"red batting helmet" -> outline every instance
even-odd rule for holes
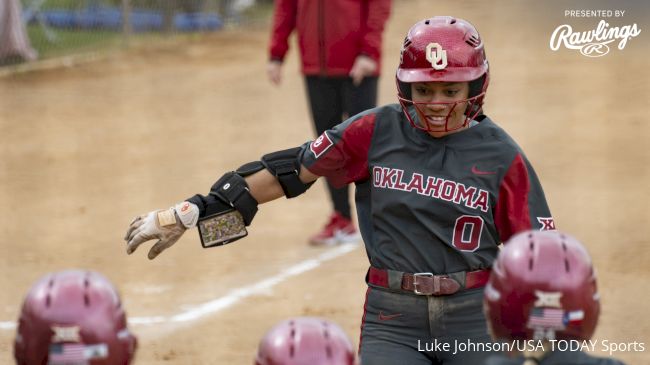
[[[260,343],[254,365],[352,365],[356,362],[352,344],[341,328],[332,322],[320,318],[306,317],[300,317],[286,320],[276,325],[264,335]]]
[[[583,245],[574,238],[558,231],[528,231],[516,235],[506,242],[494,264],[492,273],[484,294],[484,307],[489,328],[494,338],[506,340],[543,339],[573,339],[588,340],[593,335],[599,315],[600,307],[595,274],[590,257]]]
[[[32,287],[25,298],[19,320],[16,338],[14,344],[14,355],[18,365],[55,365],[59,364],[110,365],[127,365],[131,363],[137,344],[136,337],[127,330],[126,317],[118,293],[112,284],[102,275],[93,271],[68,270],[45,275]]]
[[[479,114],[489,82],[489,70],[482,40],[474,26],[465,20],[448,16],[437,16],[419,22],[412,26],[405,38],[400,57],[400,63],[397,70],[396,78],[398,89],[398,98],[409,121],[414,127],[428,131],[432,131],[428,124],[421,125],[415,122],[414,117],[408,111],[408,106],[433,103],[414,103],[411,98],[410,83],[421,82],[470,82],[470,98],[452,103],[452,109],[462,102],[467,104],[465,125]]]

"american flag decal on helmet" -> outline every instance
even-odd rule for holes
[[[88,364],[88,360],[99,359],[104,359],[108,357],[108,348],[106,344],[100,344],[88,345],[81,343],[55,343],[50,345],[49,352],[48,365],[84,365]]]
[[[539,327],[555,329],[560,330],[565,328],[564,313],[563,309],[545,308],[533,308],[530,313],[527,325],[528,328],[539,328]]]
[[[85,345],[78,343],[57,343],[50,346],[50,347],[48,364],[52,365],[67,364],[87,364],[85,353]]]

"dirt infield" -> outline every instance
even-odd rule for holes
[[[344,253],[307,247],[306,239],[326,218],[329,209],[322,182],[299,200],[278,201],[262,206],[247,239],[221,248],[203,250],[194,231],[154,261],[147,260],[145,247],[127,257],[122,236],[132,216],[156,208],[162,208],[198,192],[204,193],[221,172],[260,157],[263,153],[300,144],[313,136],[294,49],[291,53],[280,89],[271,86],[265,76],[267,31],[237,29],[185,44],[144,47],[121,52],[102,60],[68,68],[0,77],[0,198],[2,243],[0,247],[0,364],[12,364],[11,345],[14,334],[10,322],[16,320],[23,295],[36,278],[49,271],[71,268],[90,268],[104,273],[120,287],[129,316],[138,319],[132,326],[140,341],[136,364],[250,364],[260,336],[275,322],[296,315],[322,315],[339,323],[358,342],[367,260],[361,246]],[[621,50],[615,47],[605,57],[589,58],[572,49],[549,50],[549,36],[558,25],[572,22],[559,7],[543,11],[520,4],[505,11],[507,2],[469,2],[462,6],[449,1],[407,0],[397,1],[385,35],[385,63],[380,88],[380,103],[396,102],[393,76],[405,31],[414,22],[427,15],[453,14],[474,22],[484,38],[492,72],[485,111],[522,145],[542,181],[558,227],[585,241],[597,266],[603,310],[596,338],[618,343],[645,342],[646,352],[621,351],[615,355],[631,364],[650,364],[650,320],[645,312],[650,274],[650,194],[650,124],[645,109],[650,98],[647,66],[648,28]],[[616,8],[627,6],[629,16],[611,22],[621,25],[635,22],[633,2],[619,2]],[[223,297],[236,298],[231,306],[205,308],[200,305]],[[270,277],[278,281],[244,294],[232,290],[248,288]],[[195,320],[173,321],[175,314],[199,315],[209,313]],[[282,270],[303,263],[297,273],[284,275]],[[597,24],[597,19],[582,20],[588,27]]]

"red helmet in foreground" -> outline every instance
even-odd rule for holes
[[[398,98],[407,117],[414,127],[429,131],[433,130],[425,122],[423,126],[413,119],[417,118],[408,111],[409,107],[428,103],[414,103],[411,98],[410,83],[421,82],[469,82],[470,88],[469,98],[452,103],[452,109],[463,103],[467,103],[465,125],[480,113],[483,101],[489,82],[489,69],[482,39],[474,26],[465,20],[448,16],[437,16],[419,22],[412,26],[405,38],[400,57],[400,63],[397,70],[396,78],[398,89]]]
[[[547,339],[573,339],[586,340],[591,338],[596,327],[600,309],[595,274],[590,257],[583,245],[574,238],[558,231],[530,231],[516,234],[508,241],[495,262],[491,276],[484,295],[484,308],[489,327],[493,337],[500,340]]]
[[[283,321],[276,325],[264,335],[260,343],[254,365],[355,365],[355,356],[351,342],[342,329],[337,325],[329,321],[320,318],[306,317],[300,317]]]
[[[76,364],[93,365],[126,365],[130,364],[136,349],[136,338],[127,330],[126,317],[118,293],[112,284],[102,275],[93,271],[70,270],[47,274],[32,287],[25,298],[19,320],[16,338],[14,344],[14,356],[18,365],[72,365]]]

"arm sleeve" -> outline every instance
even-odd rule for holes
[[[524,230],[544,230],[555,229],[555,225],[545,198],[544,192],[536,174],[529,162],[522,153],[518,153],[515,157],[501,182],[499,189],[498,197],[494,212],[494,219],[501,241],[505,242],[513,235]]]
[[[288,38],[295,28],[297,15],[297,0],[275,0],[275,9],[272,28],[270,44],[269,48],[270,60],[274,60],[283,61],[286,54],[289,48]]]
[[[367,11],[367,17],[364,24],[361,49],[360,53],[367,55],[375,60],[379,61],[381,53],[382,35],[385,24],[390,14],[391,8],[391,0],[366,0]]]
[[[314,141],[305,144],[301,162],[308,170],[317,175],[327,177],[334,186],[341,187],[352,182],[366,180],[370,175],[368,169],[368,156],[373,132],[374,134],[376,114],[365,112],[343,122],[332,129],[326,131]]]

